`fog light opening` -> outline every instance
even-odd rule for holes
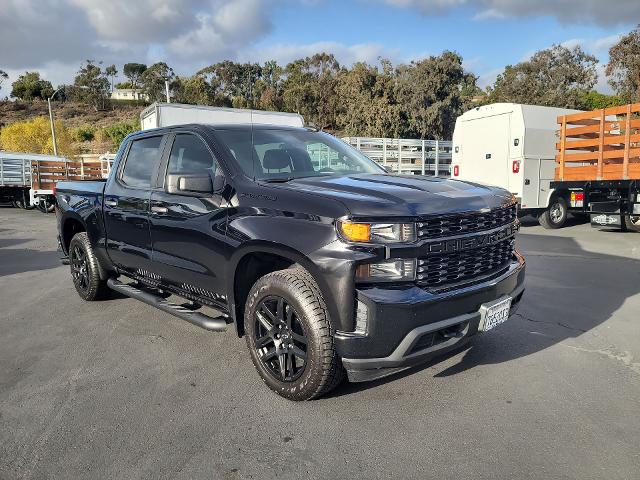
[[[356,310],[356,323],[354,333],[364,335],[367,333],[368,321],[368,309],[365,303],[357,299]]]

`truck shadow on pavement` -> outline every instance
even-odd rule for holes
[[[534,354],[567,340],[581,336],[609,320],[628,298],[640,293],[640,261],[627,257],[596,253],[584,250],[571,238],[521,233],[518,238],[520,248],[527,260],[526,290],[518,312],[503,325],[491,332],[477,335],[467,345],[425,364],[377,381],[359,384],[345,384],[334,393],[338,396],[370,388],[417,373],[463,353],[460,361],[435,374],[435,378],[459,374],[481,365],[497,364]],[[637,235],[640,242],[640,234],[619,232],[623,235]]]
[[[0,277],[21,273],[49,269],[57,267],[61,265],[57,251],[50,251],[27,248],[14,248],[34,240],[33,239],[17,238],[4,238],[0,240]]]

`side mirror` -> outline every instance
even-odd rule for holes
[[[383,169],[388,173],[393,173],[393,170],[391,166],[383,166]]]
[[[218,167],[214,176],[213,181],[213,192],[216,193],[220,193],[224,188],[226,184],[226,180],[224,175],[220,169]]]
[[[200,196],[213,193],[214,189],[211,177],[208,173],[199,173],[197,174],[169,174],[166,178],[166,187],[168,193],[192,196]]]

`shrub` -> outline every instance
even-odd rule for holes
[[[13,123],[3,128],[0,132],[0,148],[10,151],[31,153],[48,154],[53,154],[53,146],[50,123],[47,117],[41,116],[30,120]],[[56,119],[55,123],[57,146],[59,155],[68,156],[73,156],[76,152],[73,146],[73,136],[70,130],[66,127],[62,121]]]
[[[110,140],[111,140],[115,148],[117,149],[126,136],[139,130],[139,126],[137,122],[117,122],[103,129],[104,135]]]
[[[91,141],[95,138],[96,128],[89,125],[84,125],[79,127],[74,130],[74,136],[77,142],[86,142]]]

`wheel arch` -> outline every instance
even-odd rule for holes
[[[260,241],[251,243],[236,251],[229,262],[227,280],[227,296],[230,314],[235,323],[238,336],[244,336],[244,307],[249,291],[256,281],[263,276],[274,271],[285,269],[297,264],[306,269],[312,276],[320,288],[321,292],[326,299],[327,292],[319,280],[321,276],[317,274],[317,269],[311,260],[302,253],[292,248],[269,242]]]
[[[62,221],[61,228],[61,240],[63,251],[68,254],[69,252],[69,247],[72,237],[78,233],[87,231],[86,227],[84,223],[79,216],[77,217],[74,215],[69,215]]]
[[[548,209],[551,204],[551,201],[557,197],[560,196],[564,198],[568,201],[569,191],[565,188],[558,189],[554,188],[550,188],[547,195],[545,204],[544,209]]]

